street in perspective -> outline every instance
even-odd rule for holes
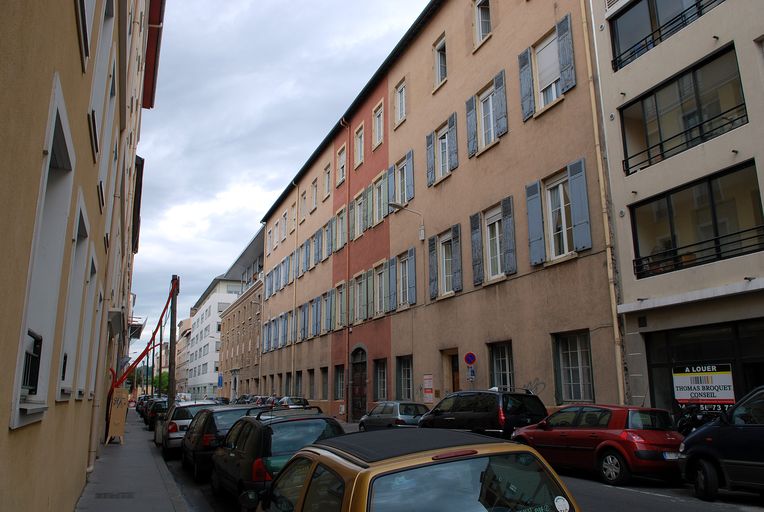
[[[764,511],[764,114],[764,10],[760,0],[457,0],[314,1],[78,0],[7,5],[0,26],[1,148],[7,156],[0,193],[7,264],[0,271],[4,354],[9,354],[0,406],[0,511],[228,511],[397,512]]]

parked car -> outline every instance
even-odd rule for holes
[[[414,427],[418,425],[419,418],[429,411],[426,405],[408,401],[384,401],[378,403],[375,407],[359,420],[359,431],[373,430],[382,428],[405,427]]]
[[[242,416],[246,414],[255,414],[265,409],[261,407],[230,405],[228,406],[214,406],[206,407],[198,411],[190,423],[181,442],[181,459],[184,467],[192,471],[195,481],[203,481],[212,469],[212,455],[215,449],[221,445],[232,425]]]
[[[345,434],[343,428],[335,419],[323,415],[319,407],[305,409],[269,410],[261,412],[256,416],[246,416],[239,419],[230,430],[223,443],[213,454],[213,466],[211,481],[213,492],[218,493],[224,490],[238,495],[245,490],[263,491],[267,488],[293,454],[305,446],[318,441]]]
[[[306,407],[310,405],[307,399],[300,397],[285,396],[280,399],[275,405],[276,407],[297,408],[301,408]]]
[[[156,423],[160,416],[164,415],[167,411],[168,405],[166,399],[157,399],[152,401],[147,411],[146,416],[146,423],[149,431],[154,431]]]
[[[526,390],[517,390],[513,388],[504,388],[499,390],[459,391],[448,395],[420,418],[418,425],[425,428],[463,429],[509,439],[515,428],[536,423],[548,415],[547,410],[539,397]]]
[[[715,500],[720,487],[731,490],[736,489],[754,491],[764,494],[764,385],[751,391],[730,409],[715,420],[700,427],[687,437],[680,447],[679,463],[683,476],[694,485],[696,496],[707,501]]]
[[[173,453],[179,450],[185,433],[195,414],[203,408],[216,405],[216,402],[210,400],[192,401],[175,402],[171,408],[167,411],[163,425],[161,438],[162,454],[165,460],[169,459]]]
[[[226,405],[230,404],[230,402],[229,398],[225,397],[215,397],[211,399],[216,403],[220,405]]]
[[[472,433],[443,430],[403,429],[389,429],[325,439],[304,448],[295,454],[267,491],[242,493],[239,502],[246,510],[289,510],[298,509],[306,511],[371,511],[380,512],[410,510],[418,503],[426,504],[426,509],[445,512],[485,510],[502,511],[538,510],[579,511],[578,505],[559,477],[532,448]]]
[[[670,413],[666,410],[626,406],[594,405],[568,405],[535,425],[517,429],[511,439],[535,447],[554,468],[574,468],[586,470],[596,470],[605,483],[616,485],[626,483],[633,474],[652,475],[678,479],[679,474],[677,461],[679,449],[683,436],[675,430]]]
[[[143,418],[143,414],[146,403],[150,397],[150,395],[141,395],[137,398],[136,405],[136,411],[139,415],[142,419]]]
[[[247,394],[243,394],[238,396],[235,400],[231,400],[233,404],[246,404],[253,403],[254,395]]]

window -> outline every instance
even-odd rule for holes
[[[634,234],[635,252],[634,271],[637,279],[764,250],[764,217],[755,165],[750,161],[730,171],[725,171],[643,202],[631,208],[632,230]]]
[[[478,102],[479,142],[479,147],[483,148],[489,145],[494,141],[495,137],[494,127],[495,123],[494,108],[494,88],[491,86],[478,96]]]
[[[318,180],[316,179],[315,178],[311,184],[311,212],[317,208],[318,192]]]
[[[305,485],[312,463],[309,459],[298,458],[284,469],[283,474],[272,488],[271,493],[273,497],[274,503],[279,503],[279,508],[286,510],[294,510]]]
[[[560,67],[558,53],[558,49],[557,32],[553,32],[540,43],[534,47],[534,54],[537,72],[536,80],[537,88],[537,98],[539,106],[543,107],[554,101],[560,94],[559,84],[560,82]]]
[[[495,343],[489,345],[490,353],[490,383],[491,387],[496,386],[502,386],[513,387],[514,383],[513,378],[513,364],[511,343]]]
[[[315,371],[312,369],[308,369],[308,398],[312,400],[316,398],[315,377]]]
[[[291,207],[290,208],[290,216],[291,222],[289,227],[289,231],[290,233],[295,229],[296,225],[296,203],[292,203]]]
[[[367,313],[367,292],[366,288],[367,284],[364,273],[353,280],[354,285],[353,288],[355,308],[354,315],[355,322],[359,322],[366,319]]]
[[[429,295],[433,300],[440,296],[462,291],[461,244],[460,225],[456,224],[449,230],[437,236],[430,237],[428,241],[429,275]],[[409,259],[414,255],[409,250]],[[411,268],[409,267],[409,275],[411,275]]]
[[[373,145],[375,148],[382,143],[384,134],[384,112],[383,103],[381,103],[373,110]]]
[[[734,48],[699,65],[621,109],[621,118],[626,158],[623,163],[625,174],[631,174],[743,125],[749,122]]]
[[[504,274],[503,270],[501,249],[502,227],[502,214],[501,207],[498,206],[484,213],[485,225],[485,233],[486,247],[485,260],[487,278],[490,279],[500,276]]]
[[[570,201],[569,186],[567,176],[563,175],[553,180],[546,185],[547,199],[547,216],[548,221],[550,251],[553,259],[567,254],[573,250],[573,230]]]
[[[397,292],[398,300],[398,306],[408,305],[408,267],[409,263],[408,258],[408,253],[398,256],[398,288]]]
[[[342,183],[345,179],[346,173],[346,153],[344,145],[337,153],[337,171],[336,184],[338,185]]]
[[[280,221],[281,239],[283,242],[286,238],[287,230],[287,211],[284,211],[281,222]]]
[[[479,43],[486,39],[491,32],[492,28],[491,28],[490,5],[489,0],[479,0],[475,2],[475,18],[476,42]]]
[[[376,224],[382,221],[388,207],[387,200],[387,191],[385,185],[385,181],[381,178],[373,183],[373,207],[374,215],[373,222]]]
[[[311,477],[305,497],[302,510],[306,512],[341,512],[344,493],[344,481],[332,471],[319,463]]]
[[[453,246],[451,233],[447,232],[439,237],[438,243],[439,279],[441,286],[439,293],[442,295],[453,291]]]
[[[270,253],[273,247],[273,235],[272,230],[269,229],[267,233],[267,252]]]
[[[344,365],[336,365],[334,369],[335,379],[334,384],[334,400],[343,400],[345,395],[344,372]]]
[[[354,210],[355,220],[355,238],[357,238],[363,233],[365,226],[364,220],[365,208],[364,194],[362,192],[355,200],[355,206]]]
[[[376,401],[387,400],[387,363],[386,359],[374,360],[374,373],[375,377],[374,384],[374,398]]]
[[[354,159],[355,167],[357,167],[363,162],[364,158],[364,137],[363,124],[356,129],[354,139]]]
[[[435,166],[437,173],[437,178],[441,178],[448,174],[450,170],[449,167],[449,151],[448,130],[448,126],[444,125],[441,129],[436,132],[435,164]]]
[[[331,166],[328,164],[324,170],[324,198],[329,197],[331,190]]]
[[[303,191],[300,198],[300,220],[302,221],[305,219],[307,210],[307,195],[306,191]]]
[[[562,334],[555,336],[557,355],[557,362],[559,393],[559,399],[564,402],[571,401],[594,401],[589,332],[582,333]]]
[[[339,248],[343,247],[346,243],[347,239],[347,230],[346,211],[344,208],[337,214],[336,229],[336,247]]]
[[[407,170],[406,166],[407,160],[403,159],[396,164],[394,172],[395,178],[395,203],[404,204],[407,202],[406,195],[406,176]]]
[[[435,86],[437,87],[445,81],[447,77],[446,43],[445,38],[445,34],[434,44],[435,66]]]
[[[321,400],[328,400],[329,396],[328,371],[328,367],[320,367],[321,377]]]
[[[398,387],[397,400],[412,400],[413,392],[413,359],[411,355],[397,357],[398,375]]]
[[[406,85],[405,81],[400,82],[395,90],[396,119],[396,124],[402,122],[406,117]]]
[[[384,266],[381,265],[374,270],[375,279],[374,288],[374,315],[381,315],[385,313],[385,294],[388,287],[387,284],[387,278]]]

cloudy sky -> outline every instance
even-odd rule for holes
[[[149,319],[141,342],[133,343],[133,354],[143,348],[157,322],[168,293],[171,274],[181,275],[178,319],[188,317],[190,308],[215,276],[225,272],[255,234],[266,211],[354,99],[425,6],[428,0],[225,0],[167,0],[155,108],[144,112],[138,154],[145,158],[140,244],[135,264],[133,291],[137,296],[134,315]]]

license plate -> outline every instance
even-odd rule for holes
[[[678,452],[664,452],[662,457],[666,460],[677,460],[679,456]]]

